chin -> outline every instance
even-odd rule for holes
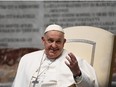
[[[53,54],[48,56],[50,59],[56,59],[58,56],[56,54]]]
[[[58,56],[55,55],[50,55],[47,57],[54,59]]]

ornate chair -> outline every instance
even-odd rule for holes
[[[67,41],[64,47],[66,49],[80,57],[85,59],[87,62],[91,64],[91,66],[93,66],[96,72],[97,77],[98,81],[100,87],[108,87],[110,80],[110,75],[112,58],[113,46],[114,39],[114,35],[108,31],[105,30],[100,28],[87,26],[76,26],[72,27],[69,27],[64,29],[65,35],[65,39],[66,37]]]

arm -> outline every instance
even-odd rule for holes
[[[76,58],[71,52],[70,54],[69,52],[68,57],[66,57],[69,62],[70,63],[65,62],[68,67],[69,67],[73,74],[76,86],[79,87],[98,87],[98,85],[95,72],[93,68],[92,69],[91,65],[89,65],[86,61],[82,60],[78,60],[78,62]]]
[[[23,85],[26,84],[25,75],[24,70],[25,72],[25,64],[23,58],[21,58],[21,59],[18,66],[16,76],[13,83],[12,87],[27,87]]]

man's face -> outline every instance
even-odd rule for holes
[[[42,40],[45,47],[45,52],[48,58],[55,59],[61,55],[63,47],[64,47],[64,44],[66,40],[64,38],[64,34],[62,32],[56,31],[48,31],[44,36],[43,38],[42,36]]]

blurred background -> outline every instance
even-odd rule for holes
[[[10,87],[14,79],[19,61],[22,56],[27,53],[39,50],[44,48],[43,47],[41,41],[41,36],[42,36],[46,26],[50,24],[55,23],[60,25],[64,28],[74,26],[92,26],[101,28],[106,30],[116,35],[116,1],[107,1],[103,0],[94,1],[96,0],[90,1],[84,1],[77,0],[73,1],[63,0],[65,1],[55,0],[51,1],[47,0],[41,1],[24,1],[20,0],[18,1],[0,1],[0,87]],[[111,68],[111,77],[112,87],[116,86],[116,48],[115,43],[116,45],[116,41],[115,39],[114,43]]]

